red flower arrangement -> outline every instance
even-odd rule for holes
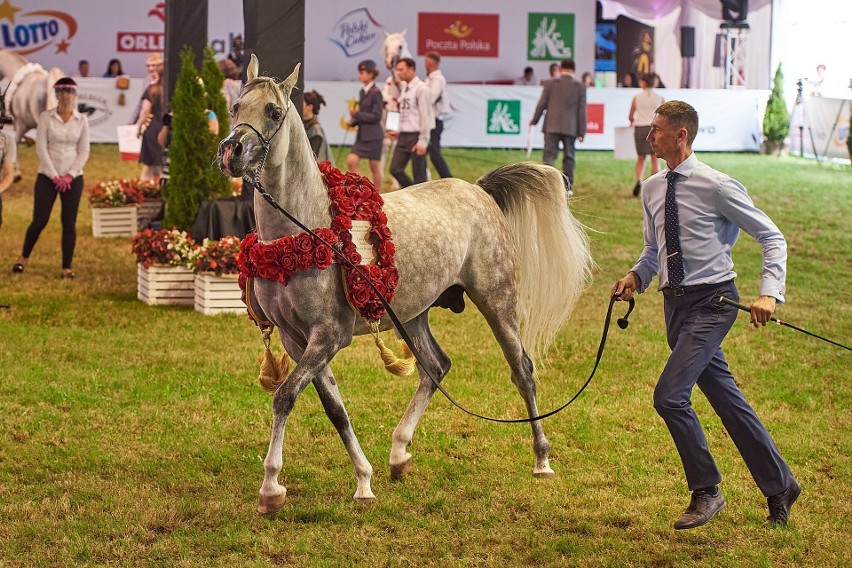
[[[116,207],[132,204],[142,203],[146,199],[160,198],[160,191],[159,178],[143,181],[135,177],[134,179],[118,179],[101,182],[88,189],[88,199],[90,206],[97,208]]]
[[[313,230],[317,235],[336,248],[352,263],[359,266],[360,270],[390,303],[393,299],[399,278],[394,258],[395,248],[383,209],[383,200],[370,180],[350,172],[344,174],[327,162],[318,165],[328,187],[332,217],[331,228],[321,228]],[[286,284],[295,272],[314,267],[324,270],[333,263],[333,252],[308,233],[283,237],[267,244],[258,242],[256,233],[251,233],[243,240],[237,261],[240,269],[240,285],[245,293],[245,278],[262,278]],[[344,265],[348,301],[369,321],[379,321],[385,313],[383,304],[371,286],[357,270]],[[369,221],[377,253],[377,264],[359,265],[362,259],[352,240],[351,229],[353,220]]]
[[[132,240],[132,250],[137,259],[137,263],[146,269],[153,265],[167,265],[193,267],[196,245],[192,238],[186,232],[175,229],[164,229],[160,230],[144,229],[136,234]]]
[[[226,274],[239,274],[239,267],[237,263],[237,257],[240,250],[241,241],[238,237],[227,236],[215,241],[206,239],[198,249],[194,269],[195,273],[214,273],[217,277]]]

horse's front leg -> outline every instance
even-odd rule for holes
[[[260,491],[258,512],[262,514],[273,514],[282,508],[286,499],[286,488],[278,482],[278,477],[283,467],[283,442],[286,422],[297,398],[308,384],[317,377],[339,349],[339,343],[329,338],[323,338],[321,333],[317,333],[312,336],[299,361],[286,381],[280,385],[273,397],[273,422],[269,449],[264,461],[264,478]]]
[[[328,417],[336,429],[352,461],[357,481],[357,488],[353,498],[360,501],[369,501],[375,498],[370,486],[373,469],[366,457],[354,432],[344,405],[342,397],[330,368],[326,366],[314,382],[315,387]]]

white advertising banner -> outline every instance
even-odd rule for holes
[[[86,79],[80,78],[76,80],[78,84],[78,105],[88,117],[90,129],[90,143],[115,143],[118,139],[116,126],[127,125],[131,120],[142,95],[142,79],[130,79],[128,89],[117,89],[115,79]]]
[[[849,154],[846,142],[850,132],[850,112],[852,112],[852,100],[821,97],[812,97],[804,102],[802,106],[794,107],[790,134],[791,138],[791,153],[800,154],[802,147],[801,137],[804,136],[804,154],[822,157],[845,159],[849,159]]]
[[[528,141],[528,126],[541,93],[541,86],[466,85],[450,84],[449,91],[454,111],[446,122],[441,145],[448,147],[483,147],[524,149]],[[758,151],[761,139],[761,121],[768,90],[693,90],[666,89],[657,91],[668,100],[685,100],[695,107],[699,115],[699,132],[694,145],[695,150],[712,151]],[[577,144],[578,149],[611,150],[615,148],[615,128],[628,126],[629,107],[637,89],[593,88],[587,91],[587,135],[584,141]],[[316,89],[326,99],[327,107],[322,108],[320,120],[331,144],[353,144],[355,134],[345,127],[350,101],[356,98],[360,84],[352,82],[332,82],[306,81],[306,90]],[[543,149],[542,121],[533,129],[532,148]]]

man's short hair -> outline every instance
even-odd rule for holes
[[[687,138],[688,144],[690,148],[697,134],[699,124],[698,113],[691,105],[682,101],[672,100],[663,103],[656,109],[655,114],[665,117],[670,124],[677,128],[685,128],[687,131]]]
[[[416,63],[413,59],[408,57],[399,58],[398,63],[403,62],[401,63],[405,63],[406,66],[410,68],[416,69]]]
[[[436,51],[429,51],[425,53],[425,58],[431,59],[437,63],[440,63],[441,58],[440,54]]]
[[[560,67],[562,69],[570,70],[572,71],[576,70],[576,66],[574,60],[569,58],[568,58],[561,60]]]

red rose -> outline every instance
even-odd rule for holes
[[[385,240],[379,243],[378,251],[381,256],[386,256],[392,258],[395,254],[395,244],[391,241]]]
[[[350,247],[345,248],[343,252],[345,257],[352,263],[357,265],[361,263],[362,258],[360,254],[356,251],[355,246],[350,244]]]
[[[355,212],[355,205],[352,199],[348,197],[344,197],[336,202],[337,209],[339,214],[344,215],[351,218]]]
[[[314,261],[317,267],[322,270],[326,269],[331,265],[334,256],[332,250],[324,246],[319,246],[314,251]]]
[[[351,230],[352,226],[349,218],[343,215],[338,215],[333,218],[331,226],[332,230],[338,233]]]
[[[297,256],[297,264],[299,270],[304,270],[310,268],[314,266],[314,256],[313,251],[298,253]]]
[[[277,242],[282,254],[287,254],[292,253],[295,249],[295,238],[289,235],[279,239]]]
[[[345,188],[339,185],[335,185],[337,186],[330,187],[328,191],[329,198],[334,202],[346,196]]]
[[[308,233],[302,233],[296,236],[294,244],[294,250],[299,253],[305,253],[312,252],[313,248],[314,248],[313,239]]]
[[[373,223],[378,226],[382,226],[387,224],[387,216],[383,211],[379,210],[374,213]]]
[[[385,283],[389,289],[393,292],[397,288],[399,281],[399,277],[398,270],[394,267],[387,267],[382,269],[383,278]]]
[[[280,260],[280,264],[282,272],[288,276],[293,274],[298,268],[298,255],[293,252],[283,254]]]
[[[359,309],[363,308],[372,297],[372,293],[369,287],[365,282],[361,286],[354,286],[349,289],[349,299],[354,306]]]
[[[374,228],[375,233],[381,240],[386,241],[391,239],[392,235],[389,228],[385,225],[381,225]]]
[[[335,186],[343,183],[346,177],[337,169],[328,162],[324,162],[319,164],[319,168],[325,179],[328,186]]]

